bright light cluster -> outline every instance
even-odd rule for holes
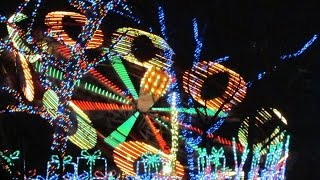
[[[166,92],[169,86],[170,80],[170,76],[158,67],[154,66],[148,69],[148,70],[144,75],[142,79],[140,84],[141,88],[144,92],[148,92],[158,98],[164,95]]]
[[[246,84],[242,77],[237,73],[219,64],[210,62],[203,61],[198,63],[193,67],[191,71],[187,71],[183,76],[183,87],[185,92],[190,94],[196,101],[205,106],[213,110],[218,110],[222,105],[224,111],[227,112],[231,110],[231,106],[241,102],[244,98],[246,94]],[[223,97],[212,98],[214,99],[206,100],[202,99],[201,95],[201,91],[204,81],[210,76],[212,76],[219,73],[228,73],[229,78],[227,86],[222,96]]]
[[[117,147],[116,148],[113,153],[115,163],[122,171],[128,175],[136,176],[134,165],[135,165],[136,161],[146,153],[158,154],[163,158],[167,159],[169,161],[171,160],[171,156],[162,152],[150,145],[137,141],[128,141],[121,144]],[[177,176],[182,178],[184,174],[184,169],[182,165],[177,160],[176,165],[176,174]]]

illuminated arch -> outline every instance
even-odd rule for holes
[[[246,84],[242,77],[237,73],[217,63],[203,61],[198,63],[193,67],[192,67],[191,71],[186,71],[183,76],[183,87],[185,92],[190,94],[196,101],[205,106],[206,105],[209,109],[218,110],[223,104],[223,111],[226,112],[230,110],[233,104],[235,105],[243,100],[246,94]],[[203,85],[205,81],[209,76],[213,76],[219,73],[228,73],[228,83],[226,88],[222,96],[223,97],[218,97],[208,100],[202,99],[201,94],[201,90]],[[229,99],[229,102],[224,102]]]
[[[49,34],[53,36],[56,40],[58,40],[62,39],[63,42],[68,46],[74,46],[76,43],[76,41],[72,39],[64,29],[63,24],[63,18],[67,16],[71,17],[76,22],[75,26],[84,26],[87,20],[85,16],[78,13],[73,12],[59,11],[55,11],[47,14],[45,18],[45,23],[49,28]],[[86,47],[87,49],[91,49],[96,48],[101,46],[103,42],[103,34],[101,30],[98,30],[94,32],[94,33],[91,40],[89,41],[88,42]]]
[[[150,68],[153,65],[166,69],[166,68],[170,67],[171,63],[171,59],[167,58],[174,53],[173,52],[173,51],[166,41],[160,37],[151,33],[136,29],[127,27],[124,28],[122,28],[115,30],[117,31],[113,33],[112,40],[112,47],[111,49],[118,54],[123,58],[130,62],[146,68]],[[139,59],[132,53],[131,48],[135,39],[142,36],[145,36],[149,38],[154,46],[156,48],[162,51],[160,53],[156,53],[154,57],[146,61],[142,61]]]
[[[170,160],[171,159],[170,155],[166,154],[152,146],[142,142],[136,141],[129,141],[121,144],[113,151],[114,161],[119,168],[124,172],[129,175],[135,176],[136,174],[134,168],[134,164],[138,159],[146,153],[159,154],[163,158]],[[176,172],[177,176],[182,178],[184,175],[184,169],[180,162],[178,160],[176,163]]]

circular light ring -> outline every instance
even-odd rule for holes
[[[145,153],[158,154],[163,158],[169,160],[171,160],[170,155],[166,154],[152,146],[142,142],[136,141],[129,141],[121,144],[113,151],[113,155],[115,164],[125,173],[129,175],[136,176],[135,170],[134,169],[134,165],[138,159],[144,155]],[[178,160],[176,163],[176,172],[177,176],[182,178],[184,175],[184,169],[180,162]]]
[[[185,92],[190,94],[196,101],[212,110],[218,110],[224,103],[223,110],[225,113],[231,110],[232,105],[236,105],[236,104],[241,102],[245,97],[246,93],[246,83],[242,77],[237,73],[217,63],[203,61],[196,64],[191,70],[184,73],[183,78],[183,87]],[[228,83],[226,88],[222,96],[223,97],[212,98],[214,99],[206,100],[202,99],[201,94],[201,90],[204,83],[207,78],[214,75],[220,73],[227,73],[229,77],[228,78]],[[224,104],[226,100],[230,99],[231,97],[231,101]]]
[[[136,29],[127,27],[123,27],[125,28],[121,28],[117,29],[115,33],[113,33],[112,40],[112,50],[121,56],[121,57],[130,62],[138,65],[143,67],[150,68],[154,65],[158,67],[160,67],[166,69],[171,66],[171,59],[166,58],[172,56],[166,56],[170,54],[172,55],[173,51],[166,41],[160,37],[151,33]],[[155,57],[147,61],[143,61],[143,62],[136,58],[131,51],[132,44],[135,38],[136,38],[143,35],[146,36],[150,39],[154,46],[162,51],[160,54],[156,53]]]
[[[64,44],[68,46],[74,46],[76,43],[76,41],[72,39],[64,29],[63,24],[63,17],[68,16],[74,20],[75,20],[76,24],[75,26],[80,25],[78,26],[83,26],[86,24],[87,20],[86,16],[79,14],[80,13],[61,11],[55,11],[47,14],[45,18],[45,23],[49,28],[49,34],[53,36],[58,42],[61,38]],[[91,49],[99,47],[103,44],[103,34],[101,30],[98,30],[94,32],[94,33],[91,40],[89,41],[88,42],[86,47],[87,49]]]
[[[258,110],[256,115],[255,118],[254,126],[258,127],[256,128],[261,128],[261,126],[269,122],[270,121],[275,119],[275,117],[279,119],[279,121],[283,122],[284,124],[284,119],[285,119],[277,109],[271,108],[266,109],[262,108],[260,109],[262,110]],[[285,136],[284,131],[280,133],[280,128],[278,125],[271,134],[270,137],[268,137],[260,142],[256,143],[254,147],[262,146],[267,143],[273,144],[277,144],[278,142],[282,141]],[[249,116],[242,121],[242,122],[238,131],[238,138],[240,143],[244,146],[248,145],[248,141],[249,121]],[[266,149],[262,149],[261,151],[262,155],[267,153]],[[269,140],[272,139],[271,141]]]

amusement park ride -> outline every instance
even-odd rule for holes
[[[142,22],[132,11],[127,2],[119,0],[106,1],[94,0],[85,0],[67,1],[69,7],[59,10],[47,8],[42,9],[46,2],[39,0],[26,0],[9,16],[0,16],[1,23],[5,25],[6,35],[2,37],[0,44],[1,63],[1,107],[0,112],[5,116],[11,113],[21,113],[35,115],[41,121],[48,125],[52,133],[50,148],[50,158],[46,159],[45,172],[39,174],[34,170],[27,169],[20,149],[0,149],[0,166],[8,177],[18,179],[22,177],[32,179],[193,179],[285,179],[286,161],[289,155],[289,142],[290,138],[287,128],[289,121],[274,107],[259,107],[250,114],[239,116],[234,111],[245,99],[253,84],[266,77],[277,70],[277,64],[271,70],[258,73],[256,79],[246,79],[239,73],[226,65],[230,57],[226,56],[215,60],[204,60],[199,58],[203,47],[203,40],[200,36],[197,19],[192,21],[195,44],[192,65],[188,70],[179,71],[175,61],[184,61],[175,59],[175,50],[170,46],[166,28],[165,11],[160,5],[158,9],[159,32],[144,27]],[[280,62],[301,55],[318,37],[314,36],[301,48],[293,53],[279,57]],[[239,126],[230,133],[234,138],[218,132],[234,120]],[[122,20],[110,20],[117,16]],[[104,26],[110,26],[106,32]],[[73,149],[80,153],[75,155]]]

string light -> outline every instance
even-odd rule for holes
[[[303,47],[294,53],[280,56],[281,61],[282,60],[286,60],[300,56],[303,52],[307,49],[317,40],[318,36],[319,35],[314,35]]]
[[[285,124],[286,124],[286,121],[279,111],[274,108],[262,108],[257,111],[257,112],[254,118],[252,119],[254,122],[254,127],[261,128],[266,124],[270,122],[271,121],[279,121]],[[273,131],[269,137],[261,141],[254,144],[254,148],[260,148],[264,146],[264,144],[277,144],[277,143],[282,141],[285,136],[285,131],[281,131],[280,127],[278,125]],[[238,138],[240,143],[244,146],[248,145],[249,126],[249,122],[251,119],[248,117],[242,121],[238,133]],[[269,146],[264,147],[266,148],[260,150],[261,155],[265,155]]]
[[[73,102],[73,101],[69,103],[70,108],[75,112],[77,121],[76,132],[68,137],[71,142],[76,145],[80,148],[86,150],[94,148],[97,142],[97,134],[96,129],[92,127],[92,122],[88,116]]]
[[[166,27],[165,18],[165,14],[162,7],[160,6],[158,6],[158,21],[160,26],[160,30],[161,34],[164,39],[164,40],[168,41],[168,38],[166,32]]]
[[[196,65],[199,61],[202,48],[203,44],[201,39],[200,41],[199,33],[198,30],[199,32],[197,20],[194,18],[192,21],[193,27],[194,39],[196,43],[196,47],[194,53],[193,62],[193,66],[197,66]]]
[[[172,107],[171,116],[171,150],[170,154],[172,159],[171,160],[172,176],[176,176],[176,166],[178,147],[179,126],[178,121],[178,113],[176,109],[176,106],[177,96],[175,92],[173,92],[172,96],[172,100],[171,109]]]

